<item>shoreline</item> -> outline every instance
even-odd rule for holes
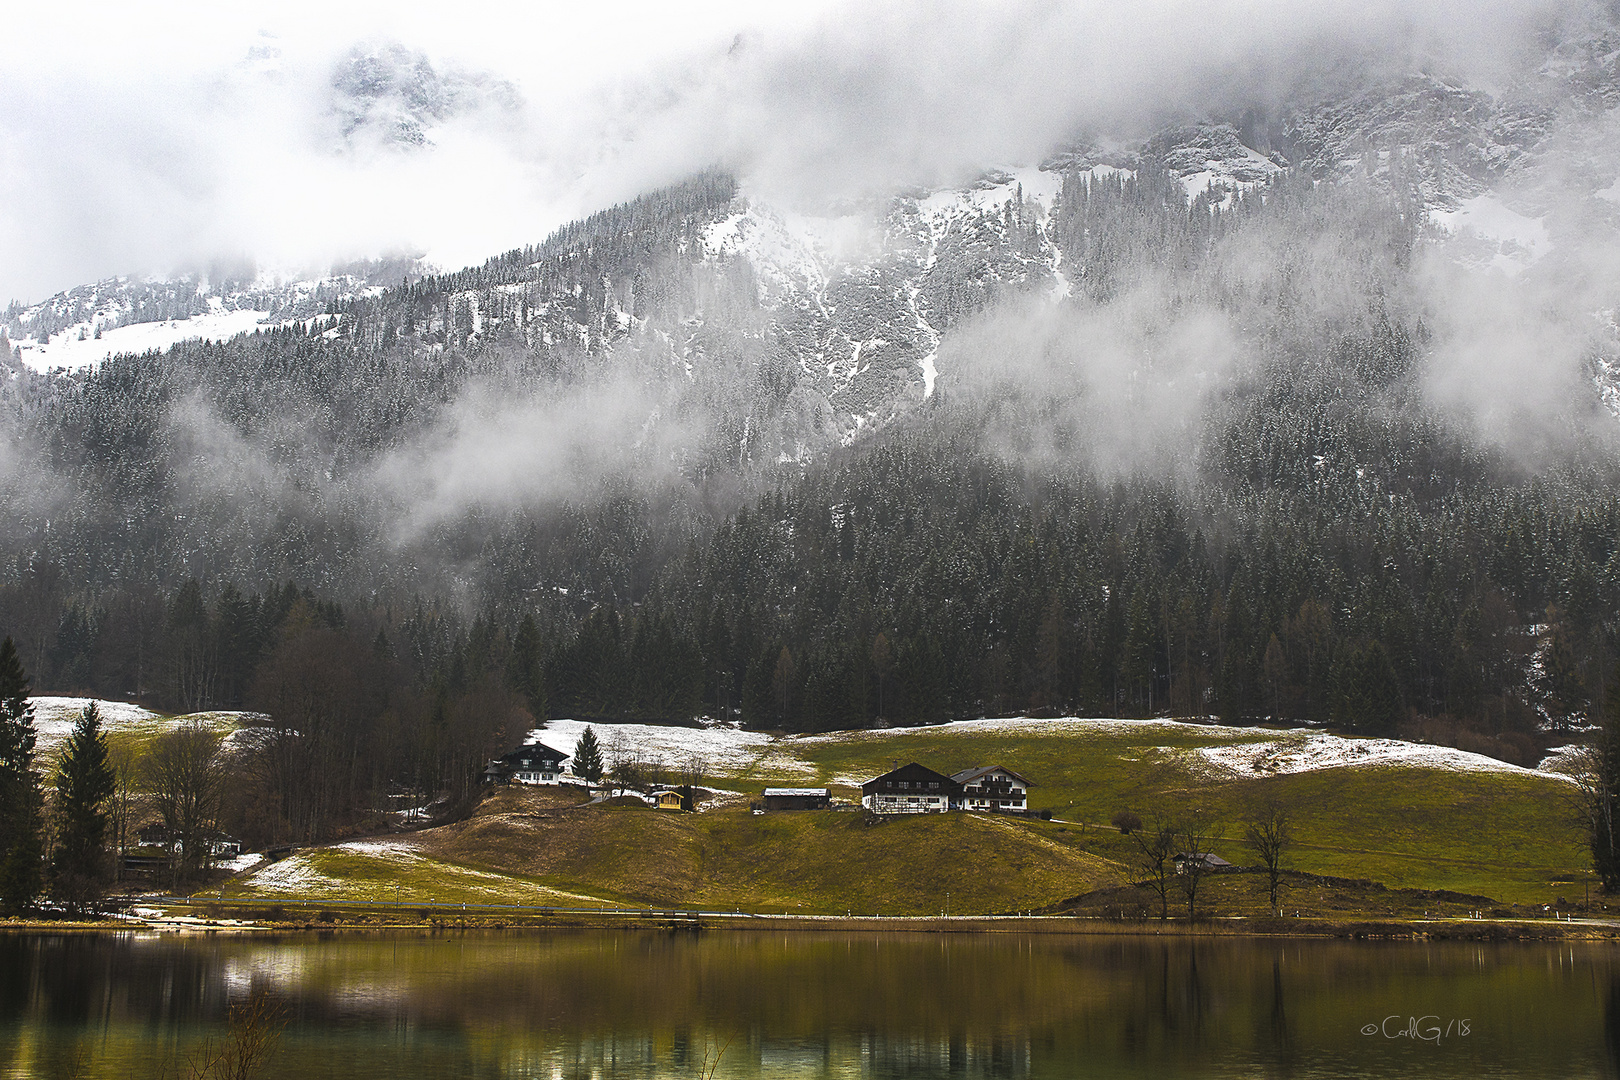
[[[272,933],[361,934],[407,930],[421,932],[512,930],[601,930],[682,932],[834,932],[932,934],[1021,934],[1140,937],[1298,938],[1385,941],[1620,941],[1620,920],[1460,918],[1389,918],[1341,919],[1231,916],[1135,920],[1070,915],[852,916],[744,913],[671,909],[523,909],[501,905],[482,908],[457,904],[391,904],[246,901],[195,897],[169,898],[130,906],[142,912],[86,920],[12,919],[0,921],[0,933]]]

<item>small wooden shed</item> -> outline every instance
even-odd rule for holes
[[[831,795],[830,788],[766,788],[763,793],[764,809],[768,811],[789,810],[806,810],[825,809],[830,805]]]

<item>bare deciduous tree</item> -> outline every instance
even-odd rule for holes
[[[170,836],[173,885],[193,875],[208,865],[224,790],[224,773],[218,761],[221,736],[200,723],[187,723],[156,738],[144,759],[142,772],[150,799]]]
[[[138,804],[137,800],[140,760],[132,743],[126,739],[110,741],[108,759],[114,775],[114,788],[108,806],[111,828],[111,844],[114,857],[114,880],[122,880],[124,850],[128,844]]]
[[[1196,903],[1202,880],[1210,869],[1207,859],[1210,843],[1217,830],[1214,821],[1200,811],[1195,810],[1183,818],[1175,833],[1175,846],[1179,847],[1176,880],[1187,903],[1189,922],[1196,917]]]
[[[697,791],[704,778],[706,770],[706,761],[698,751],[688,751],[682,758],[677,772],[683,803],[683,809],[688,812],[695,812],[697,808]]]
[[[1278,907],[1282,860],[1292,843],[1292,834],[1288,814],[1277,803],[1268,801],[1262,810],[1246,822],[1245,839],[1260,858],[1268,874],[1270,906],[1274,912]]]
[[[1138,864],[1147,874],[1147,883],[1160,899],[1161,921],[1168,919],[1168,892],[1173,871],[1173,862],[1177,833],[1173,826],[1155,812],[1151,825],[1137,828],[1129,834],[1135,841],[1139,849]]]

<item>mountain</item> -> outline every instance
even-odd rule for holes
[[[14,362],[3,400],[0,618],[46,686],[140,693],[191,707],[263,705],[264,672],[346,661],[388,705],[355,716],[408,726],[420,749],[474,714],[733,719],[795,729],[926,721],[992,712],[1207,715],[1333,722],[1352,732],[1406,732],[1524,761],[1606,707],[1620,602],[1617,305],[1607,269],[1620,245],[1615,34],[1600,30],[1547,46],[1541,62],[1499,87],[1460,85],[1428,73],[1362,79],[1274,104],[1187,116],[1135,140],[1072,139],[1037,162],[988,168],[963,184],[811,206],[780,199],[755,179],[711,171],[596,213],[535,244],[450,273],[405,260],[352,267],[309,281],[236,273],[91,286],[6,313]],[[478,88],[421,80],[409,57],[355,64],[341,82],[360,126],[410,135]],[[37,371],[75,348],[148,327],[175,344],[62,371]]]

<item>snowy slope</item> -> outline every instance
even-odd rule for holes
[[[22,362],[40,372],[56,368],[75,369],[95,364],[113,355],[165,350],[182,341],[200,339],[227,339],[265,326],[271,312],[249,310],[245,311],[224,311],[178,319],[130,324],[95,334],[88,325],[79,328],[80,334],[70,330],[48,338],[44,342],[28,339],[16,343]]]
[[[426,271],[427,265],[411,258],[357,264],[342,271],[314,276],[263,271],[249,278],[215,281],[196,276],[111,279],[70,289],[37,304],[12,304],[0,319],[0,329],[24,364],[38,371],[84,368],[116,354],[164,350],[184,340],[222,339],[323,314],[332,303],[380,293],[386,286]]]
[[[1558,756],[1549,757],[1546,769],[1527,769],[1485,756],[1441,746],[1390,739],[1349,738],[1312,731],[1281,732],[1269,728],[1224,726],[1155,719],[1071,718],[1050,719],[994,718],[958,721],[928,727],[863,730],[783,737],[726,727],[690,728],[640,724],[592,724],[609,763],[617,753],[629,753],[673,769],[696,757],[710,773],[733,776],[798,774],[813,778],[816,769],[801,757],[801,749],[819,744],[885,740],[918,735],[1006,735],[1042,738],[1086,739],[1093,736],[1124,737],[1144,744],[1165,736],[1192,737],[1215,745],[1169,751],[1226,776],[1261,776],[1349,767],[1394,766],[1448,771],[1504,773],[1566,780]],[[529,738],[570,754],[586,725],[573,720],[554,720],[530,733]],[[839,777],[839,783],[858,783],[866,777]]]

